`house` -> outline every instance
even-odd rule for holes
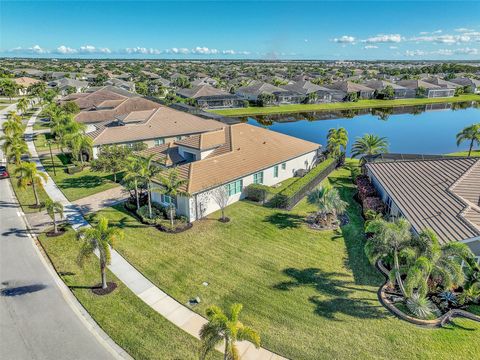
[[[281,88],[262,81],[255,81],[248,86],[240,87],[236,92],[236,94],[249,101],[256,102],[260,102],[259,95],[266,94],[270,94],[274,96],[273,104],[284,104],[299,103],[303,102],[305,96],[299,93]]]
[[[369,87],[349,81],[340,81],[326,86],[327,88],[341,91],[346,94],[351,94],[355,93],[359,99],[373,99],[375,90]]]
[[[197,78],[192,81],[192,86],[196,86],[207,85],[216,86],[218,82],[214,79],[210,77],[204,77],[200,78]]]
[[[386,205],[387,213],[393,217],[405,217],[412,225],[414,232],[418,233],[428,228],[433,230],[437,235],[441,244],[458,241],[468,244],[474,253],[480,256],[480,159],[472,158],[461,158],[435,157],[424,159],[418,157],[411,160],[400,160],[370,161],[365,166],[366,172]]]
[[[41,80],[33,79],[35,78],[25,77],[20,77],[18,78],[14,78],[13,80],[19,87],[19,95],[26,95],[28,87],[34,84],[42,82]]]
[[[72,93],[79,93],[85,90],[89,85],[88,81],[84,81],[68,78],[60,78],[62,79],[52,81],[48,83],[49,88],[57,89],[61,95],[66,95]]]
[[[435,98],[442,97],[453,97],[455,93],[455,89],[443,88],[437,85],[421,80],[402,80],[397,82],[397,84],[412,90],[416,92],[417,97]],[[424,91],[424,94],[421,94],[421,91]]]
[[[319,103],[326,103],[334,101],[341,101],[346,96],[342,91],[334,90],[314,84],[307,80],[299,80],[299,81],[289,84],[281,86],[283,89],[301,94],[305,96],[305,101]]]
[[[137,143],[145,143],[149,148],[182,139],[186,137],[223,128],[225,125],[217,121],[205,119],[180,111],[164,106],[158,106],[160,107],[148,110],[133,111],[127,114],[117,115],[114,120],[91,124],[88,125],[86,134],[92,138],[93,142],[93,158],[97,156],[99,148],[104,145],[111,145],[115,144],[122,145],[131,146]]]
[[[393,87],[394,99],[416,98],[416,94],[415,90],[407,88],[397,84],[388,81],[382,80],[372,80],[370,81],[366,81],[365,84],[368,87],[375,90],[377,95],[382,93],[383,90],[388,86]]]
[[[176,91],[177,95],[183,98],[193,99],[196,105],[202,108],[229,108],[242,107],[244,101],[239,95],[231,94],[223,90],[212,87],[211,85],[205,84],[206,85],[201,85],[190,88],[180,89]]]
[[[229,205],[246,197],[246,187],[254,183],[272,186],[294,176],[298,169],[309,169],[317,162],[317,153],[321,145],[244,123],[238,123],[224,128],[190,137],[175,142],[176,151],[181,157],[180,163],[175,167],[182,178],[189,181],[182,190],[190,194],[172,199],[177,209],[177,213],[187,217],[191,222],[200,219],[220,208],[212,195],[219,188],[227,186],[229,194]],[[171,200],[161,193],[153,192],[152,200],[159,203],[168,204]],[[149,149],[150,155],[157,150],[162,154],[166,151],[164,146]],[[161,187],[161,183],[154,179],[154,187]],[[159,159],[164,159],[164,155],[159,155]]]
[[[461,77],[459,78],[451,79],[450,82],[455,83],[464,87],[465,92],[470,93],[480,93],[480,80],[465,77]]]
[[[70,94],[64,97],[60,101],[60,103],[64,103],[68,101],[73,101],[79,106],[80,110],[95,110],[97,106],[105,101],[119,100],[123,100],[129,97],[137,96],[123,89],[118,88],[113,86],[103,86],[105,87],[87,89],[87,92],[81,93],[76,93]]]
[[[117,87],[125,90],[131,92],[135,92],[135,83],[133,82],[127,81],[117,78],[112,78],[105,81],[105,85],[109,85]]]
[[[442,79],[438,77],[434,77],[432,78],[424,79],[424,81],[438,86],[445,89],[453,89],[454,91],[458,88],[462,87],[461,85],[445,80]]]

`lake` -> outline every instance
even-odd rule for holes
[[[423,106],[413,106],[394,108],[335,111],[326,111],[280,115],[256,116],[241,119],[250,124],[263,127],[286,134],[325,145],[327,132],[331,128],[343,127],[347,130],[349,137],[348,153],[356,137],[359,137],[366,133],[371,133],[388,138],[389,151],[396,153],[442,154],[469,149],[466,142],[457,148],[455,135],[465,127],[480,122],[480,109],[478,103],[468,102],[469,103],[445,104],[438,104]]]

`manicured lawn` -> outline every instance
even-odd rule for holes
[[[49,121],[44,121],[40,118],[37,118],[37,120],[34,124],[33,126],[33,130],[40,130],[49,129]]]
[[[10,180],[15,193],[24,213],[32,213],[40,211],[41,209],[35,207],[35,199],[33,191],[31,186],[27,186],[26,190],[18,187],[17,183],[17,179],[15,175],[16,164],[8,164],[8,171],[10,175]],[[44,203],[48,196],[46,192],[41,188],[37,188],[38,195],[41,203]],[[0,181],[8,181],[6,178]]]
[[[464,151],[462,152],[457,152],[448,154],[448,155],[455,156],[468,156],[468,151]],[[480,150],[473,150],[471,154],[472,157],[480,157]]]
[[[276,187],[271,187],[271,190],[272,194],[276,194],[280,192],[287,187],[295,182],[300,178],[296,177],[293,177],[283,181]]]
[[[480,96],[476,94],[470,94],[449,98],[431,98],[388,100],[360,100],[357,102],[343,102],[320,104],[298,104],[264,107],[252,107],[232,109],[227,109],[211,110],[211,112],[227,116],[239,116],[260,115],[286,113],[291,113],[312,111],[329,110],[357,109],[366,108],[377,108],[394,107],[412,105],[420,105],[436,103],[448,103],[468,101],[480,101]]]
[[[413,359],[439,359],[447,356],[462,359],[478,358],[478,340],[480,336],[480,324],[464,320],[457,320],[445,329],[423,329],[397,319],[381,306],[377,298],[377,291],[384,278],[370,264],[364,254],[363,222],[358,205],[352,201],[354,190],[346,170],[339,170],[329,180],[340,189],[342,197],[351,203],[348,212],[350,223],[338,231],[321,232],[309,229],[303,222],[306,214],[315,209],[303,200],[291,213],[267,208],[243,200],[227,208],[226,215],[233,220],[225,224],[216,221],[220,214],[213,214],[209,219],[196,222],[191,230],[175,235],[163,233],[139,223],[119,206],[102,211],[114,224],[125,229],[126,239],[117,242],[116,247],[129,261],[160,287],[182,303],[198,295],[202,303],[193,309],[203,314],[210,304],[225,306],[237,302],[244,303],[243,322],[255,328],[262,335],[262,345],[289,358],[298,359]]]
[[[70,175],[66,171],[69,161],[67,156],[60,154],[53,156],[56,170],[56,174],[54,176],[52,162],[50,156],[46,156],[42,159],[42,163],[49,174],[54,180],[57,185],[63,192],[68,199],[72,201],[110,189],[120,185],[113,182],[113,176],[107,173],[91,171],[88,167],[78,173]],[[122,177],[117,176],[117,180]]]
[[[51,140],[52,142],[51,146],[53,151],[57,148],[57,145],[53,142],[54,140],[52,135],[48,133],[44,134],[36,134],[34,140],[35,147],[37,151],[38,152],[42,152],[49,151],[48,140]]]
[[[76,262],[80,244],[75,238],[75,233],[70,230],[60,237],[48,238],[42,235],[40,240],[61,277],[77,298],[95,320],[112,339],[136,359],[198,359],[197,353],[200,343],[199,341],[178,328],[153,310],[134,294],[109,271],[107,277],[108,281],[115,281],[119,287],[111,294],[104,296],[94,295],[89,288],[99,283],[98,259],[94,257],[86,261],[82,269]],[[221,359],[220,353],[213,353],[210,359]]]

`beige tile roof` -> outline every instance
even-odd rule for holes
[[[217,154],[211,155],[205,159],[178,166],[179,173],[183,178],[188,179],[188,185],[184,188],[188,193],[193,194],[224,184],[265,169],[316,150],[321,146],[319,144],[303,140],[259,127],[242,123],[229,126],[226,130],[227,134],[225,146],[222,146]]]
[[[454,158],[450,159],[395,161],[372,163],[367,163],[367,167],[388,193],[415,229],[419,232],[430,227],[438,236],[441,243],[445,243],[474,238],[480,236],[480,210],[479,206],[480,192],[480,159],[468,158]]]
[[[208,132],[193,136],[188,137],[184,139],[174,142],[178,145],[184,146],[199,150],[205,150],[214,148],[219,146],[225,144],[226,140],[225,131],[226,130],[222,129],[221,130]]]
[[[175,110],[164,106],[159,106],[145,121],[140,124],[126,124],[122,126],[116,126],[104,127],[103,131],[95,136],[93,140],[95,146],[109,144],[143,141],[151,139],[180,136],[199,134],[200,133],[219,129],[224,127],[224,124],[214,120],[208,120],[180,111]]]
[[[210,96],[227,95],[231,95],[231,94],[223,90],[215,88],[213,86],[206,84],[207,85],[202,85],[196,86],[192,88],[186,89],[179,89],[176,93],[180,95],[189,98],[196,98]]]
[[[163,165],[168,166],[181,163],[185,160],[178,152],[178,147],[171,143],[167,143],[169,144],[164,144],[157,146],[152,147],[135,153],[142,157],[147,157],[153,154],[152,160]]]
[[[128,98],[128,97],[109,90],[103,89],[98,90],[91,93],[87,93],[83,96],[72,99],[66,97],[61,100],[62,102],[70,100],[74,101],[80,108],[82,110],[86,109],[90,109],[107,100],[123,100]]]
[[[14,78],[13,81],[18,85],[24,87],[28,87],[33,84],[35,84],[40,82],[42,81],[33,78],[27,77],[21,77],[17,78]]]
[[[369,91],[374,91],[374,89],[372,89],[366,86],[348,81],[340,81],[326,86],[326,87],[334,89],[343,91],[348,93],[352,92]]]

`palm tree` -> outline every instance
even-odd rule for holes
[[[8,112],[7,116],[6,116],[8,120],[12,120],[21,124],[22,120],[22,117],[15,112],[17,111],[12,110]]]
[[[92,151],[93,144],[93,140],[88,136],[82,133],[77,133],[73,132],[65,136],[65,143],[70,149],[75,160],[79,160],[83,165],[83,153],[85,152],[90,155]]]
[[[393,284],[395,280],[405,298],[408,297],[401,275],[400,257],[405,257],[410,256],[411,249],[411,225],[406,219],[401,218],[391,222],[382,219],[372,220],[366,228],[366,232],[375,234],[366,242],[365,251],[369,259],[374,262],[380,259],[384,260],[393,258],[393,268],[390,274],[390,280]]]
[[[15,170],[15,175],[18,176],[18,186],[22,189],[26,189],[27,185],[32,185],[32,189],[34,194],[36,203],[34,204],[38,207],[40,203],[37,191],[37,187],[41,189],[43,188],[42,180],[47,182],[48,176],[43,172],[38,171],[36,164],[33,162],[21,162],[19,166]]]
[[[480,123],[478,123],[469,126],[465,128],[457,134],[456,138],[457,140],[457,146],[459,146],[462,142],[466,141],[470,141],[468,156],[470,157],[475,141],[479,146],[480,144]]]
[[[29,102],[27,98],[24,97],[19,100],[17,104],[17,109],[19,109],[20,110],[22,114],[24,114],[26,110],[27,110],[29,106]]]
[[[28,152],[28,147],[26,143],[23,138],[22,138],[17,134],[12,135],[7,135],[0,137],[0,139],[4,141],[2,145],[2,151],[6,154],[8,162],[14,161],[18,165],[21,161],[22,155]]]
[[[101,285],[102,289],[107,289],[106,272],[106,266],[110,264],[111,258],[110,246],[113,246],[116,240],[123,238],[124,234],[123,231],[118,228],[109,227],[108,219],[104,217],[100,217],[98,223],[93,227],[80,230],[77,234],[77,238],[84,241],[77,260],[80,266],[82,266],[84,259],[90,256],[97,250],[99,254],[100,267],[101,273]]]
[[[172,200],[178,196],[188,196],[188,192],[181,190],[181,189],[188,184],[188,180],[180,178],[179,174],[177,170],[173,169],[168,172],[167,176],[161,176],[160,181],[162,187],[161,192],[169,197],[169,203],[170,221],[172,229],[174,225],[174,212],[175,206]]]
[[[373,134],[364,134],[361,138],[357,138],[352,147],[352,151],[351,156],[354,157],[361,156],[362,158],[367,155],[373,155],[388,152],[388,143],[386,138],[377,136]]]
[[[342,149],[344,153],[348,142],[348,134],[345,128],[340,128],[336,129],[332,128],[328,130],[327,139],[327,148],[330,154],[336,157],[340,156]]]
[[[5,135],[10,136],[17,134],[19,135],[23,133],[23,127],[21,123],[14,120],[15,119],[10,119],[3,123],[2,127]]]
[[[146,183],[147,189],[147,196],[149,216],[150,218],[152,217],[151,194],[152,189],[151,188],[151,180],[161,172],[161,168],[154,163],[153,160],[154,154],[153,154],[145,158],[139,158],[139,171],[138,173],[141,179]]]
[[[138,157],[134,156],[128,157],[128,160],[123,179],[124,181],[133,183],[135,193],[137,210],[140,208],[139,191],[139,184],[142,180],[140,174],[141,166],[141,162]]]
[[[249,341],[253,343],[257,349],[260,347],[260,336],[256,331],[249,327],[243,325],[239,320],[239,315],[243,307],[243,304],[233,304],[230,308],[229,313],[225,313],[217,306],[212,306],[208,308],[206,312],[209,322],[202,327],[200,331],[200,336],[202,343],[200,354],[200,359],[205,359],[207,354],[211,351],[218,345],[224,342],[225,347],[224,354],[224,360],[239,360],[240,358],[236,345],[236,341]]]
[[[52,218],[54,227],[54,233],[58,232],[57,226],[56,215],[57,214],[59,215],[60,219],[63,217],[63,212],[64,208],[62,204],[60,202],[54,201],[49,198],[45,201],[45,205],[48,215]]]
[[[329,218],[329,214],[331,214],[333,218],[336,218],[337,214],[343,214],[348,206],[348,203],[342,200],[337,189],[333,188],[330,186],[325,186],[318,189],[312,191],[308,194],[307,201],[311,204],[313,204],[317,206],[319,210],[316,219],[317,223],[323,223],[323,225],[330,225],[331,221]]]

